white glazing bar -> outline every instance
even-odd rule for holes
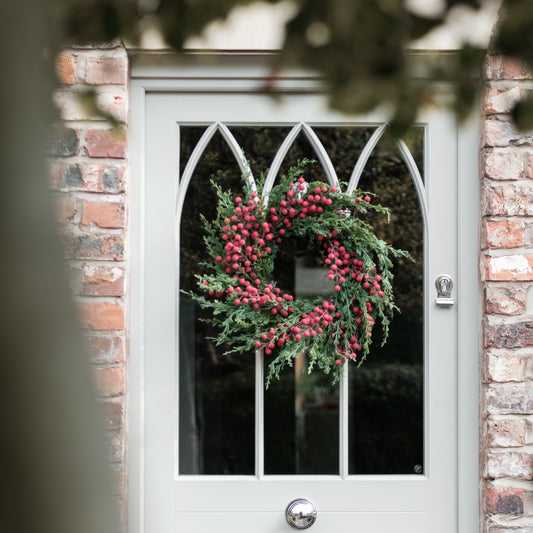
[[[342,479],[347,479],[349,472],[349,414],[349,364],[347,360],[343,363],[343,371],[339,385],[339,472]]]
[[[407,167],[413,181],[422,211],[424,224],[424,227],[427,227],[428,221],[428,209],[426,200],[424,183],[415,161],[409,149],[403,140],[398,140],[397,144],[402,157]]]
[[[326,174],[329,184],[333,186],[339,187],[339,181],[336,172],[329,156],[323,145],[317,135],[309,125],[303,123],[303,129],[310,143],[314,149],[321,164]]]
[[[243,175],[246,179],[252,191],[257,192],[256,183],[249,165],[242,148],[237,141],[229,129],[222,123],[217,123],[219,129],[235,157]]]
[[[263,201],[265,201],[274,184],[276,178],[283,161],[290,148],[303,127],[302,122],[294,126],[288,134],[281,145],[276,154],[273,161],[266,178],[265,181],[262,194]]]
[[[257,349],[255,359],[255,473],[257,478],[260,479],[264,477],[264,386],[263,351]]]
[[[355,165],[350,178],[347,190],[347,194],[352,194],[357,187],[363,171],[371,154],[384,133],[388,125],[385,123],[378,127],[374,132],[362,151]]]

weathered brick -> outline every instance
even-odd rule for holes
[[[487,413],[496,415],[515,414],[529,414],[533,413],[533,401],[532,392],[526,383],[493,384],[486,388],[485,392]]]
[[[92,362],[99,364],[114,364],[124,362],[125,356],[125,342],[124,335],[118,334],[103,334],[96,335],[94,334],[90,335],[86,335],[87,343],[91,357]]]
[[[50,128],[45,147],[47,154],[52,157],[68,157],[76,155],[78,153],[79,145],[79,135],[77,130],[61,126],[55,126]]]
[[[118,234],[103,235],[97,234],[84,234],[80,235],[68,234],[63,234],[63,239],[66,259],[91,260],[99,260],[122,261],[124,258],[124,234]]]
[[[76,121],[94,119],[98,119],[98,113],[94,106],[94,102],[87,98],[86,94],[64,89],[62,90],[57,90],[53,96],[53,101],[60,113],[61,119],[65,121]]]
[[[125,482],[125,476],[124,469],[121,463],[112,463],[111,466],[112,485],[115,494],[122,495],[124,494]]]
[[[488,79],[497,80],[525,80],[531,77],[531,75],[525,63],[519,60],[499,55],[492,56],[489,56],[487,63],[486,75]]]
[[[124,415],[125,411],[124,404],[124,398],[107,398],[103,400],[104,406],[104,421],[106,429],[111,430],[115,430],[124,427]]]
[[[93,301],[91,302],[82,302],[78,303],[78,307],[80,315],[81,324],[83,328],[95,330],[120,330],[124,329],[125,320],[124,313],[124,308],[119,304],[107,302]]]
[[[491,478],[501,478],[508,477],[516,479],[533,479],[533,456],[525,452],[508,452],[497,453],[491,452],[487,453],[486,474]]]
[[[122,57],[88,57],[85,61],[85,82],[90,85],[126,85],[128,81],[128,62],[125,53]]]
[[[486,246],[489,248],[514,248],[522,246],[524,245],[525,224],[522,220],[510,219],[504,219],[502,220],[489,220],[485,221]]]
[[[83,215],[80,223],[84,226],[89,226],[94,225],[103,228],[113,228],[115,229],[124,228],[125,224],[125,205],[121,202],[87,201],[83,201]]]
[[[526,310],[526,304],[527,294],[525,289],[519,285],[507,286],[493,285],[491,284],[486,287],[485,300],[486,304],[485,307],[487,314],[499,314],[511,316],[522,315]]]
[[[67,85],[73,85],[76,81],[76,68],[77,66],[76,57],[72,55],[67,55],[61,54],[56,57],[55,64],[55,68],[58,79],[60,83]]]
[[[484,136],[484,145],[492,147],[505,147],[521,139],[521,135],[512,123],[508,121],[500,120],[492,118],[485,121]]]
[[[487,421],[487,435],[488,445],[492,447],[516,447],[526,445],[526,420],[522,418],[507,418],[489,418]]]
[[[533,186],[528,183],[523,183],[493,186],[488,186],[484,188],[484,214],[490,216],[529,216],[533,215]]]
[[[125,391],[124,369],[120,366],[115,368],[94,368],[94,372],[98,394],[102,396],[116,396],[123,395]]]
[[[487,533],[533,533],[533,526],[525,526],[511,527],[495,525],[489,525]]]
[[[96,102],[99,109],[106,114],[112,117],[119,122],[126,123],[128,115],[128,98],[126,89],[121,87],[113,87],[111,88],[100,89],[97,94]]]
[[[125,191],[124,177],[126,168],[124,164],[98,163],[88,163],[81,166],[83,179],[84,189],[91,192],[115,193],[120,193]]]
[[[497,355],[490,353],[487,356],[487,376],[489,380],[497,382],[520,382],[524,380],[525,376],[525,360],[519,356],[501,355]]]
[[[509,88],[490,87],[486,90],[485,101],[486,106],[485,109],[487,114],[491,115],[493,114],[510,113],[515,105],[520,99],[522,95],[522,91],[519,86],[507,87]]]
[[[56,218],[57,222],[63,225],[70,223],[75,219],[77,212],[77,202],[75,198],[68,196],[64,196],[56,199]]]
[[[495,256],[485,256],[485,279],[488,281],[529,281],[533,280],[533,255],[518,255]]]
[[[52,185],[52,187],[58,190],[69,191],[74,191],[83,190],[84,181],[83,180],[82,169],[79,164],[61,163],[52,165],[50,174]]]
[[[107,432],[106,438],[108,450],[108,460],[112,462],[121,462],[124,460],[125,446],[124,439],[124,435],[122,431]]]
[[[499,487],[491,484],[485,488],[485,502],[486,510],[492,514],[499,514],[517,516],[521,516],[524,512],[524,489],[513,487]]]
[[[114,158],[121,159],[125,158],[126,152],[126,138],[124,130],[115,130],[91,129],[86,132],[85,139],[85,146],[88,156],[96,158]]]
[[[94,265],[84,265],[82,272],[82,294],[90,296],[120,296],[124,295],[124,282],[125,276],[124,269],[119,267]]]
[[[483,169],[486,177],[493,180],[518,180],[525,177],[525,172],[524,155],[520,152],[496,148],[490,150],[486,150],[483,155]]]

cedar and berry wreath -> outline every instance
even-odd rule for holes
[[[302,175],[306,161],[293,168],[263,198],[246,183],[242,196],[234,197],[214,183],[218,198],[217,217],[212,221],[203,220],[206,231],[204,238],[210,260],[204,264],[211,273],[197,275],[199,288],[206,294],[189,294],[201,307],[213,311],[208,321],[220,329],[215,343],[231,347],[226,353],[263,351],[271,358],[266,384],[301,353],[306,353],[308,373],[316,366],[337,381],[345,359],[360,365],[368,355],[372,339],[372,330],[377,318],[381,320],[384,344],[387,338],[390,318],[395,309],[391,284],[392,257],[409,257],[408,253],[394,248],[378,238],[363,218],[371,209],[388,217],[388,209],[372,202],[369,194],[356,190],[352,196],[322,182],[307,183]],[[272,275],[278,246],[289,235],[317,239],[322,243],[324,264],[331,287],[331,296],[314,300],[298,299],[278,287]]]

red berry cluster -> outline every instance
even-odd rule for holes
[[[335,203],[329,194],[337,192],[337,187],[317,186],[309,194],[307,184],[301,176],[296,183],[291,183],[279,205],[264,209],[263,201],[253,191],[249,200],[244,202],[240,196],[234,199],[233,213],[225,218],[222,233],[224,255],[219,255],[215,258],[234,282],[224,290],[208,292],[218,298],[222,297],[235,305],[248,305],[259,311],[267,311],[273,315],[279,315],[282,321],[261,334],[255,345],[258,349],[263,348],[267,354],[291,341],[300,341],[304,338],[320,335],[329,328],[330,334],[335,340],[338,355],[354,360],[361,346],[357,335],[370,335],[374,323],[370,301],[366,300],[366,309],[360,309],[355,298],[351,303],[349,311],[354,313],[356,326],[348,334],[345,323],[340,323],[341,313],[336,309],[334,296],[297,318],[293,318],[288,325],[282,320],[293,313],[293,296],[280,290],[274,283],[261,278],[259,261],[272,253],[272,243],[280,243],[295,222],[310,217],[318,217]],[[371,295],[384,296],[380,286],[381,276],[367,273],[363,261],[357,258],[355,251],[348,251],[340,242],[338,232],[330,227],[324,234],[318,234],[317,238],[322,241],[326,253],[324,263],[329,268],[328,278],[335,282],[334,291],[340,291],[343,283],[360,283]],[[355,203],[370,202],[370,196],[355,199]],[[356,210],[353,205],[349,207],[348,215]],[[339,366],[343,360],[339,358],[335,360]],[[347,215],[344,208],[340,216]],[[203,281],[208,288],[210,283]],[[264,277],[270,274],[263,272]]]

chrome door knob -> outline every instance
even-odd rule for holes
[[[309,501],[305,499],[297,499],[290,502],[286,510],[286,519],[289,525],[296,529],[306,529],[312,526],[316,520],[317,514],[315,506]]]

